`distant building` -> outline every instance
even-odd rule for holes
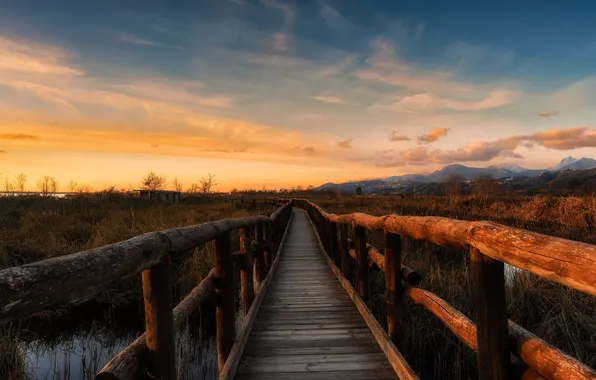
[[[138,196],[142,199],[153,200],[173,204],[179,204],[180,200],[181,192],[177,191],[155,190],[136,190]]]

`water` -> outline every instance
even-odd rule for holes
[[[62,326],[46,326],[45,332],[37,327],[33,338],[23,342],[26,358],[26,365],[31,378],[42,380],[68,380],[93,379],[95,375],[107,362],[141,334],[144,326],[138,326],[138,322],[142,322],[142,318],[135,318],[137,323],[132,325],[129,321],[112,321],[108,324],[104,321],[82,322],[65,330]],[[212,312],[198,315],[189,320],[176,334],[176,355],[180,379],[217,379],[217,356],[216,345],[211,318]]]

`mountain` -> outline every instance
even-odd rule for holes
[[[509,171],[515,173],[521,173],[530,170],[517,165],[494,165],[487,168],[492,169],[501,169]]]
[[[581,158],[581,159],[573,161],[566,165],[562,166],[559,170],[584,170],[594,168],[596,167],[596,160],[588,158]]]
[[[578,159],[571,157],[566,157],[556,165],[542,170],[533,170],[514,165],[508,165],[490,166],[485,168],[471,167],[459,164],[448,165],[429,174],[409,174],[362,181],[351,181],[343,183],[327,183],[314,189],[318,192],[322,190],[335,192],[354,193],[359,186],[365,194],[378,193],[404,193],[427,194],[438,194],[442,186],[437,186],[453,175],[461,176],[465,180],[470,180],[485,175],[498,179],[501,183],[510,188],[524,189],[540,187],[557,179],[559,184],[564,183],[574,176],[581,177],[585,176],[583,172],[589,169],[596,168],[596,160],[589,158]],[[578,170],[578,174],[563,175],[564,180],[558,180],[561,174]]]
[[[566,170],[562,168],[564,168],[577,161],[579,160],[573,157],[566,157],[562,160],[556,165],[547,169],[547,170],[551,171],[555,171]]]

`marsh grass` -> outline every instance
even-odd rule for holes
[[[474,198],[466,197],[457,200],[458,206],[453,210],[445,197],[381,197],[363,202],[355,197],[345,197],[328,201],[322,205],[328,212],[345,213],[358,211],[376,215],[395,213],[417,215],[435,215],[468,220],[484,219],[555,236],[596,244],[596,196],[582,197],[550,198],[546,197],[522,198],[505,197],[494,199],[481,205]],[[551,344],[594,368],[596,364],[596,298],[511,267],[507,267],[507,297],[509,318]],[[470,379],[477,378],[475,353],[464,345],[434,315],[406,299],[404,317],[405,337],[402,352],[422,379]],[[445,248],[426,242],[402,238],[403,263],[420,272],[423,280],[421,287],[438,295],[471,319],[475,318],[474,306],[472,298],[473,285],[470,279],[468,253],[463,251]],[[378,272],[371,272],[373,295],[373,311],[381,323],[385,325],[384,275]],[[384,242],[381,234],[369,232],[369,242],[382,250]]]
[[[235,204],[199,199],[172,205],[121,197],[99,200],[89,198],[59,199],[32,197],[0,197],[0,269],[73,253],[125,240],[144,233],[191,225],[231,217],[243,217],[259,214],[269,214],[277,207],[260,204]],[[114,355],[142,331],[143,312],[140,276],[115,284],[88,302],[72,308],[47,310],[0,331],[0,379],[45,378],[39,373],[32,374],[30,370],[36,359],[43,360],[37,365],[49,371],[45,377],[49,379],[67,379],[90,378]],[[180,378],[214,378],[214,346],[212,336],[204,330],[205,318],[199,318],[199,326],[191,325],[177,335],[180,349],[177,355],[181,359],[188,360],[189,366],[180,373]],[[197,285],[212,267],[212,245],[208,244],[173,257],[174,302],[178,301]],[[93,329],[97,320],[107,322],[109,329],[121,327],[124,317],[135,319],[138,324],[124,331],[107,333],[104,329]],[[83,330],[66,335],[62,332],[73,326],[83,326]],[[238,234],[233,233],[232,249],[238,249]],[[27,350],[23,347],[33,344],[35,348]]]

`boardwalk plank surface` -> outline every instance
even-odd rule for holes
[[[252,379],[311,379],[315,380],[334,379],[362,380],[367,379],[396,379],[395,373],[351,300],[333,274],[322,256],[315,233],[304,211],[294,209],[294,215],[278,267],[258,314],[235,379],[247,380]]]

